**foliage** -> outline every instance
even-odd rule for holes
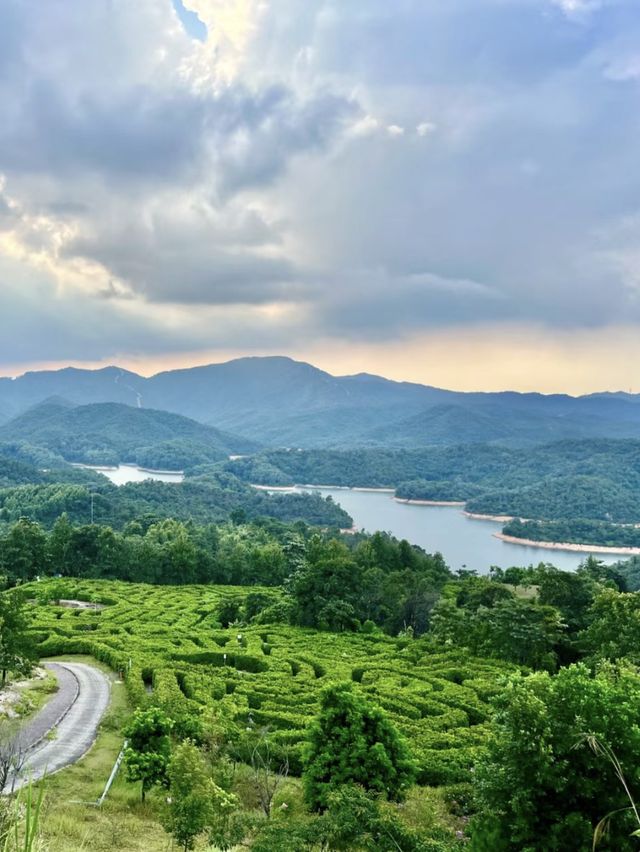
[[[563,625],[557,608],[518,598],[505,587],[484,578],[471,577],[460,583],[451,585],[448,591],[435,606],[432,618],[432,636],[438,641],[448,645],[467,647],[475,654],[497,657],[513,663],[539,668],[554,669],[556,662],[555,647],[561,639]]]
[[[218,617],[221,601],[270,591],[254,587],[192,586],[155,586],[109,581],[69,579],[33,582],[24,591],[34,599],[32,635],[42,655],[90,654],[124,675],[130,699],[139,707],[158,706],[173,720],[197,719],[207,732],[214,717],[219,740],[237,750],[232,756],[250,764],[250,753],[241,743],[246,727],[268,728],[274,766],[288,757],[291,776],[300,775],[308,728],[318,711],[321,693],[330,682],[361,677],[357,692],[384,709],[392,724],[410,741],[420,784],[442,785],[464,781],[486,741],[491,699],[511,666],[500,661],[474,658],[466,650],[433,648],[428,640],[401,640],[377,632],[336,634],[272,623],[222,629]],[[59,598],[95,601],[102,609],[73,609],[57,605]],[[268,656],[262,648],[265,643],[271,647]],[[240,631],[246,648],[237,642]]]
[[[429,852],[433,848],[415,832],[411,831],[392,813],[383,812],[377,799],[367,794],[360,786],[344,785],[329,794],[326,810],[309,825],[307,835],[310,841],[316,843],[323,849],[349,852],[356,849],[374,852]]]
[[[543,541],[572,543],[615,548],[640,548],[640,529],[634,525],[624,525],[575,517],[553,521],[522,521],[516,518],[503,526],[503,534],[514,537],[534,541]]]
[[[93,515],[96,522],[120,529],[130,522],[152,519],[172,518],[204,524],[229,519],[232,513],[243,512],[243,518],[252,520],[267,517],[293,522],[300,520],[317,525],[347,528],[353,524],[350,516],[330,498],[325,499],[317,493],[269,493],[251,488],[228,473],[186,479],[182,482],[163,482],[150,479],[117,487],[101,476],[98,482],[91,481],[69,482],[56,475],[56,481],[37,482],[0,488],[0,520],[12,523],[25,516],[50,528],[61,514],[66,513],[73,524],[87,524],[91,519],[91,507],[93,502]]]
[[[168,806],[164,821],[166,830],[172,835],[185,852],[194,848],[196,838],[210,829],[236,807],[235,797],[220,789],[209,776],[203,756],[193,742],[186,740],[176,746],[171,758],[167,772],[169,791]]]
[[[4,852],[37,852],[40,848],[40,832],[42,817],[45,786],[41,785],[36,789],[30,781],[26,787],[22,788],[13,800],[6,797],[0,797],[0,849]]]
[[[304,779],[306,801],[313,810],[323,810],[328,806],[330,793],[345,784],[353,783],[393,800],[401,800],[416,774],[414,763],[410,759],[406,744],[382,710],[369,702],[364,696],[355,692],[351,684],[340,684],[328,688],[323,694],[320,711],[309,732],[309,743],[305,758]]]
[[[33,641],[28,631],[29,621],[25,604],[25,596],[19,592],[0,592],[0,668],[1,676],[0,687],[4,686],[9,673],[14,672],[21,675],[29,674],[37,657]]]
[[[640,728],[637,723],[640,698],[640,680],[636,674],[624,669],[604,668],[594,675],[583,664],[563,668],[554,678],[544,673],[513,679],[497,701],[498,707],[487,755],[476,768],[476,790],[478,814],[473,820],[472,849],[482,852],[518,849],[527,852],[543,849],[553,852],[590,848],[595,827],[605,815],[628,805],[624,791],[617,782],[613,768],[594,754],[584,741],[585,732],[614,749],[632,789],[637,790],[640,783]],[[600,848],[620,851],[635,848],[629,837],[634,823],[626,811],[611,821],[609,838]]]
[[[77,406],[61,401],[52,400],[35,406],[0,428],[0,436],[7,441],[21,440],[45,449],[70,461],[94,464],[116,464],[120,461],[125,462],[145,461],[155,466],[164,462],[171,469],[180,469],[179,461],[198,462],[224,460],[229,454],[256,450],[256,443],[241,439],[177,414],[145,408],[137,408],[117,403],[99,403]]]
[[[171,755],[171,742],[169,734],[173,726],[172,720],[158,707],[152,707],[146,710],[137,710],[124,731],[129,743],[123,755],[129,781],[141,781],[141,796],[143,802],[149,789],[156,785],[166,786],[169,781],[168,771]]]
[[[640,648],[638,644],[640,633],[640,593],[619,593],[610,589],[604,589],[596,598],[590,612],[590,623],[580,637],[582,649],[588,654],[596,658],[614,660],[626,658],[636,664],[640,663]]]
[[[415,635],[421,635],[428,628],[429,616],[440,589],[451,576],[441,556],[428,554],[404,541],[398,542],[380,532],[359,542],[351,551],[345,543],[334,540],[324,541],[316,536],[310,540],[306,552],[307,559],[291,577],[289,587],[294,603],[292,618],[295,623],[305,626],[338,631],[357,629],[360,623],[368,620],[395,634],[404,627],[410,626]]]
[[[250,761],[252,769],[254,785],[260,806],[266,818],[270,818],[274,798],[287,777],[289,773],[289,760],[285,752],[283,759],[274,760],[269,732],[266,728],[256,732],[257,736],[250,747]]]

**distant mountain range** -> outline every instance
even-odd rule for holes
[[[283,357],[253,357],[213,365],[165,372],[146,378],[114,366],[94,371],[71,368],[28,373],[15,379],[0,378],[0,423],[5,423],[3,440],[22,433],[25,440],[34,440],[31,421],[48,417],[46,408],[24,420],[14,419],[54,397],[59,425],[84,417],[95,424],[94,412],[64,414],[63,408],[111,403],[129,406],[144,411],[171,412],[228,433],[217,440],[221,450],[243,445],[229,433],[269,446],[306,447],[413,447],[472,442],[492,442],[516,445],[547,442],[567,438],[607,437],[612,438],[640,437],[640,396],[621,393],[606,393],[581,396],[504,393],[461,393],[408,382],[396,382],[368,374],[336,377],[311,365]],[[173,429],[167,422],[167,435]]]

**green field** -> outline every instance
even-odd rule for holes
[[[223,599],[240,595],[238,587],[159,587],[102,581],[52,581],[30,584],[40,600],[59,596],[98,601],[107,605],[101,610],[68,609],[49,602],[36,604],[33,630],[42,656],[89,654],[123,674],[132,704],[160,703],[175,717],[200,715],[204,722],[220,717],[242,729],[252,722],[273,732],[274,743],[288,753],[293,774],[299,773],[305,729],[317,710],[320,691],[332,680],[354,680],[362,691],[385,709],[409,740],[419,765],[419,783],[427,786],[469,781],[469,771],[486,739],[491,697],[510,668],[502,662],[470,658],[462,652],[429,653],[423,644],[377,634],[334,634],[279,625],[221,628],[217,615]]]

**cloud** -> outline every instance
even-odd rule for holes
[[[581,18],[603,6],[603,0],[551,0],[552,3],[557,6],[569,17]]]
[[[2,348],[19,347],[21,361],[43,357],[97,358],[132,347],[152,353],[227,345],[250,348],[307,340],[378,341],[499,322],[576,330],[640,321],[635,223],[640,215],[640,116],[637,110],[638,0],[409,0],[400,4],[303,0],[139,0],[135,3],[8,0],[0,8],[0,176],[0,262],[4,263],[3,311],[10,312],[15,331]],[[98,330],[93,317],[103,313],[109,322]],[[47,327],[43,306],[57,318]]]

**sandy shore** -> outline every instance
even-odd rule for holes
[[[160,475],[176,475],[184,476],[184,470],[171,470],[153,469],[131,465],[127,465],[137,469],[145,473],[155,474]]]
[[[318,490],[337,490],[359,492],[364,492],[387,493],[394,494],[396,489],[390,488],[379,488],[353,487],[333,485],[305,484],[298,484],[291,486],[281,486],[259,485],[251,483],[251,487],[261,490],[270,491],[279,491],[288,492],[295,491],[299,489]]]
[[[465,511],[463,514],[467,517],[471,519],[491,521],[500,523],[505,524],[515,519],[511,516],[501,515],[493,515],[487,514],[473,513]]]
[[[296,486],[276,486],[260,485],[251,483],[251,487],[257,490],[263,491],[286,492],[293,492],[296,490]]]
[[[612,547],[582,544],[539,541],[520,538],[506,535],[502,533],[494,533],[494,537],[511,544],[554,550],[561,550],[585,553],[619,554],[632,556],[635,555],[640,555],[640,547]]]
[[[359,492],[388,493],[395,494],[395,488],[345,486],[325,484],[307,484],[298,484],[296,487],[307,489],[330,490],[337,490]]]
[[[399,503],[411,505],[434,506],[457,507],[465,506],[466,505],[464,501],[445,501],[425,500],[394,497],[394,500]]]
[[[367,492],[384,493],[388,493],[395,494],[395,488],[379,487],[354,487],[349,489],[350,490],[358,492]]]
[[[114,471],[118,470],[118,466],[96,465],[92,465],[81,463],[71,463],[71,466],[77,468],[92,470],[100,472],[101,471]]]

